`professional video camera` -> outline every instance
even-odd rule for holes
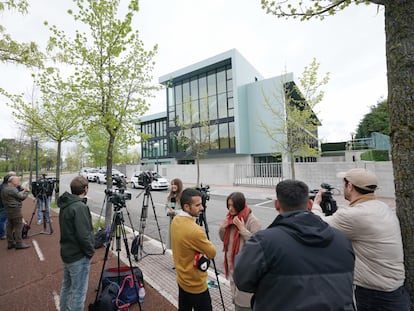
[[[203,186],[201,183],[200,187],[197,187],[196,190],[200,191],[202,195],[202,204],[205,209],[206,207],[206,202],[210,200],[210,189],[209,185]]]
[[[125,178],[126,177],[124,177],[117,175],[113,175],[112,177],[113,181],[113,185],[117,187],[120,190],[126,190],[127,186],[127,182]]]
[[[332,190],[337,188],[332,187],[330,184],[326,183],[321,183],[321,188],[326,190],[322,193],[322,200],[320,204],[322,210],[326,216],[329,216],[333,214],[337,211],[337,204],[335,200],[332,196],[333,195]],[[316,195],[319,191],[319,189],[315,189],[310,191],[311,192],[310,199],[314,200]]]
[[[42,178],[32,182],[32,194],[36,197],[40,196],[44,196],[48,197],[52,196],[54,188],[58,181],[56,178],[52,177],[46,178],[47,174],[42,174]]]
[[[130,192],[126,192],[122,189],[114,189],[116,190],[109,189],[105,189],[105,193],[108,197],[109,202],[113,203],[114,204],[114,208],[120,208],[126,206],[126,200],[131,200],[132,197]]]
[[[145,189],[146,188],[150,188],[151,185],[154,180],[156,181],[158,180],[151,171],[145,171],[141,173],[142,179],[142,183]]]

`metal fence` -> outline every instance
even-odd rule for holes
[[[273,187],[283,179],[282,167],[282,163],[263,163],[259,164],[235,164],[234,169],[234,185],[241,186],[270,187]]]

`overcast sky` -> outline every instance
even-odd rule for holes
[[[140,31],[141,39],[148,48],[158,43],[159,51],[155,58],[154,81],[158,82],[159,77],[228,50],[235,48],[266,78],[279,75],[285,71],[293,72],[296,79],[301,75],[305,66],[309,65],[314,57],[321,63],[320,73],[330,72],[330,83],[324,87],[325,95],[323,102],[315,108],[323,125],[319,128],[320,138],[325,142],[343,141],[351,139],[351,133],[355,131],[360,120],[379,99],[387,96],[384,21],[383,10],[375,5],[353,5],[335,16],[326,18],[323,22],[317,20],[305,22],[281,19],[266,14],[260,7],[260,0],[140,0],[140,10],[135,19],[134,24]],[[50,33],[42,23],[46,20],[64,30],[74,29],[75,24],[65,11],[75,5],[69,0],[32,0],[29,14],[23,17],[17,13],[5,12],[0,16],[1,23],[16,40],[39,42],[43,47]],[[0,86],[11,92],[19,93],[23,92],[30,93],[32,86],[30,71],[25,68],[9,64],[0,64]],[[19,134],[10,110],[6,106],[4,98],[0,98],[0,138],[17,138]],[[165,111],[165,93],[162,92],[152,99],[150,113]]]

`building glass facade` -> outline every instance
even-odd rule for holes
[[[148,134],[152,137],[143,142],[141,147],[142,153],[141,158],[147,158],[164,157],[168,154],[167,135],[167,130],[166,126],[167,122],[164,117],[163,119],[157,119],[141,123],[141,132],[144,134]],[[158,143],[158,148],[154,148],[156,143]]]
[[[192,134],[198,141],[209,141],[209,152],[234,152],[235,146],[234,113],[233,86],[232,67],[230,58],[225,61],[199,71],[193,72],[187,75],[175,78],[168,83],[167,92],[167,116],[168,124],[167,133],[169,145],[169,153],[174,156],[185,151],[179,144],[176,137],[181,131],[181,125],[185,124],[187,125],[191,124],[192,128],[190,134],[190,129],[184,131],[184,135],[188,137]]]

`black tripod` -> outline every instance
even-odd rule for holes
[[[166,248],[163,242],[156,212],[154,203],[152,198],[151,191],[151,185],[149,184],[145,186],[144,191],[139,194],[136,198],[137,198],[144,193],[143,199],[139,227],[138,236],[134,238],[132,245],[131,251],[133,254],[136,261],[138,261],[145,257],[149,255],[164,255],[166,251]],[[158,230],[160,241],[162,248],[162,253],[148,253],[144,251],[144,233],[146,225],[146,220],[148,215],[148,211],[149,201],[151,201],[151,204]]]
[[[129,264],[130,274],[134,280],[135,278],[134,272],[134,268],[132,265],[125,228],[124,219],[123,214],[121,210],[122,207],[126,207],[125,201],[121,199],[122,202],[118,203],[114,203],[114,213],[106,245],[104,259],[98,285],[96,292],[97,292],[94,304],[91,306],[89,310],[95,310],[93,306],[97,308],[99,307],[98,300],[104,273],[105,269],[105,265],[108,259],[109,250],[113,237],[115,237],[115,241],[117,254],[117,262],[118,274],[117,283],[121,285],[121,274],[120,276],[121,268],[120,262],[121,240],[121,236],[123,240]],[[134,287],[136,292],[136,296],[139,297],[139,289],[136,282],[134,282]],[[141,303],[137,299],[139,310],[142,310]],[[132,227],[132,223],[130,217],[129,219]]]
[[[50,235],[54,232],[52,226],[50,211],[50,201],[51,197],[48,196],[45,189],[42,189],[40,193],[37,194],[35,202],[35,206],[29,223],[29,228],[31,228],[31,224],[38,208],[41,208],[42,216],[42,223],[43,227],[41,232],[36,233],[28,235],[31,236],[42,234],[46,234]],[[47,231],[47,224],[49,227],[49,231]],[[40,207],[37,205],[41,204],[41,206]]]
[[[203,211],[200,214],[196,221],[200,226],[204,226],[207,238],[210,240],[209,233],[208,224],[206,218],[206,198],[209,198],[207,194],[203,191],[200,191],[202,194]],[[223,308],[223,310],[225,310],[225,306],[220,284],[218,275],[219,275],[218,271],[217,270],[214,258],[212,258],[211,261],[213,264],[215,274],[220,295],[221,301]]]

